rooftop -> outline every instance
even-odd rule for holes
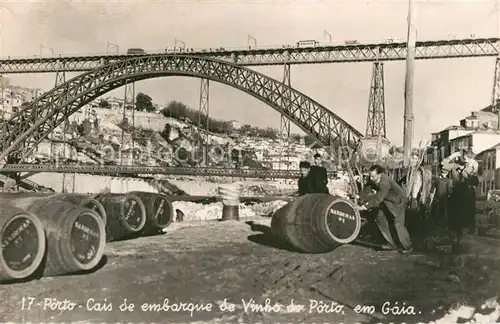
[[[495,134],[500,135],[500,130],[494,129],[479,129],[470,134],[468,135],[477,134]]]
[[[474,114],[476,116],[469,115],[461,120],[470,119],[474,119],[479,120],[479,128],[484,130],[493,129],[498,129],[498,115],[492,111],[492,106],[490,105],[478,111],[475,111]],[[477,130],[478,128],[468,128],[458,125],[451,125],[442,130],[431,134],[438,134],[445,131],[454,130]],[[488,128],[488,123],[491,128]]]
[[[498,143],[493,146],[478,153],[477,155],[479,155],[485,152],[490,151],[496,149],[500,149],[500,142]]]

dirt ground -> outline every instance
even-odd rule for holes
[[[440,318],[452,305],[463,304],[477,306],[487,298],[497,295],[500,285],[498,240],[474,239],[468,254],[453,258],[444,254],[424,255],[401,255],[396,252],[380,252],[357,245],[346,245],[326,254],[299,254],[278,242],[266,231],[271,219],[258,217],[253,219],[258,226],[248,226],[247,220],[220,222],[214,221],[175,223],[162,235],[112,243],[107,245],[105,265],[94,273],[52,278],[44,278],[35,281],[0,286],[0,322],[12,322],[151,323],[327,323],[427,322]],[[177,303],[191,303],[180,309],[162,307],[166,298],[170,305]],[[392,309],[400,315],[386,314],[384,304],[404,306]],[[71,311],[61,303],[59,310],[55,301],[64,302],[65,298],[75,304]],[[266,310],[248,306],[251,301],[264,306],[268,303]],[[131,312],[122,305],[125,298],[128,305],[135,304],[135,309]],[[141,310],[143,303],[149,303],[152,310]],[[413,307],[415,315],[401,314],[412,312]],[[191,313],[194,303],[198,308]],[[32,305],[27,310],[31,296]],[[226,308],[221,310],[224,299]],[[293,300],[294,307],[288,307]]]

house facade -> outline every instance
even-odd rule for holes
[[[474,153],[481,152],[488,149],[497,144],[500,143],[500,131],[491,129],[486,130],[477,130],[469,134],[452,139],[449,144],[450,150],[450,154],[459,150],[471,148]]]
[[[476,190],[476,194],[478,197],[485,198],[489,190],[500,188],[500,144],[497,144],[481,152],[476,155],[476,159],[479,164],[478,176],[479,180],[479,184]]]

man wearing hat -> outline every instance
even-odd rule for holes
[[[440,172],[439,176],[436,180],[435,185],[434,206],[434,210],[433,214],[436,225],[447,225],[449,220],[448,214],[451,192],[452,194],[452,181],[449,175],[450,170],[444,167],[440,167]]]
[[[478,170],[478,163],[475,159],[475,155],[470,146],[468,150],[464,150],[463,155],[464,162],[460,169],[462,180],[467,183],[466,198],[466,203],[465,201],[466,210],[464,222],[464,227],[469,229],[469,234],[476,234],[476,223],[475,219],[476,207],[476,197],[475,188],[479,183],[477,174]]]
[[[478,184],[478,179],[477,175],[478,165],[474,158],[474,154],[469,146],[469,150],[459,150],[443,161],[442,166],[450,165],[450,174],[453,184],[452,192],[450,198],[450,216],[448,224],[455,231],[457,243],[459,242],[463,234],[463,229],[468,228],[470,234],[474,234],[476,230],[475,223],[475,211],[476,200],[474,187]]]

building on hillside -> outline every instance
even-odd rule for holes
[[[22,104],[22,99],[20,95],[15,93],[9,96],[5,96],[4,99],[8,105],[9,103],[13,108],[17,108],[21,106]]]
[[[497,129],[498,125],[498,116],[492,110],[491,105],[479,111],[474,111],[468,116],[462,119],[459,126],[450,126],[443,130],[432,134],[432,139],[431,148],[427,153],[425,160],[426,163],[438,163],[439,161],[453,153],[455,148],[451,148],[453,142],[457,144],[457,138],[463,138],[459,140],[458,139],[459,145],[465,145],[459,141],[464,141],[465,136],[477,131],[490,130]]]
[[[460,126],[467,128],[471,128],[476,129],[480,128],[480,120],[478,114],[478,112],[471,112],[471,115],[466,117],[460,121]]]
[[[31,96],[32,94],[32,99],[30,100],[34,100],[39,97],[43,95],[44,91],[41,89],[40,89],[36,88],[38,89],[32,89]]]
[[[448,156],[453,152],[450,147],[450,142],[456,138],[462,137],[471,133],[476,130],[473,128],[468,128],[461,126],[457,126],[453,125],[455,126],[450,126],[439,132],[432,133],[431,147],[435,148],[434,149],[431,154],[434,156],[428,157],[427,161],[439,161]]]
[[[484,129],[489,128],[498,129],[498,117],[491,105],[481,110],[471,112],[471,114],[460,121],[460,125],[464,127]]]
[[[266,168],[268,168],[276,170],[295,170],[299,169],[299,163],[295,160],[286,160],[286,159],[280,162],[280,160],[278,159],[275,159],[271,160],[266,160],[260,163]]]
[[[450,152],[455,152],[458,150],[471,148],[474,153],[481,152],[495,145],[500,142],[500,131],[491,129],[486,130],[478,130],[474,131],[469,134],[455,138],[450,141]]]
[[[478,176],[479,180],[479,184],[476,190],[476,196],[482,198],[486,197],[489,190],[500,188],[500,143],[499,143],[481,152],[476,155],[476,159],[479,164]]]
[[[117,110],[121,109],[121,108],[123,104],[123,100],[122,100],[115,98],[108,98],[107,101],[110,105],[111,107],[109,108],[113,110]]]
[[[10,120],[11,116],[12,116],[13,110],[12,104],[7,103],[7,101],[5,100],[0,99],[0,119]]]
[[[241,129],[242,125],[239,121],[233,120],[231,120],[230,123],[231,127],[236,130],[237,130]]]

